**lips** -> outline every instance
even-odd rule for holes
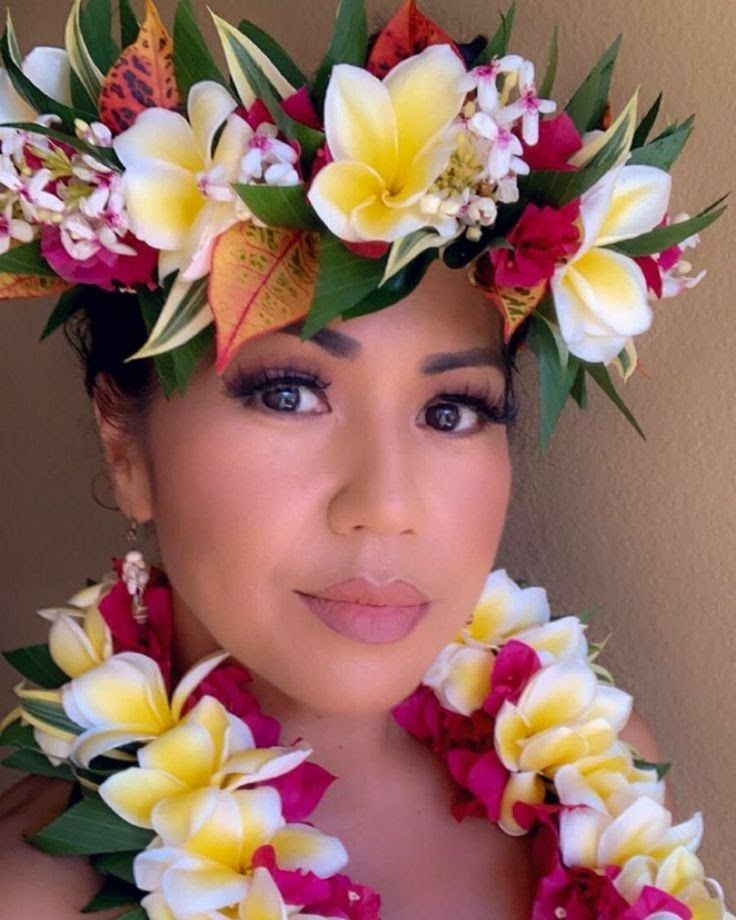
[[[362,577],[357,577],[333,584],[321,589],[310,592],[302,592],[312,596],[329,600],[349,602],[363,605],[400,607],[404,606],[413,607],[427,603],[431,600],[413,585],[403,580],[396,580],[383,584],[372,582]]]

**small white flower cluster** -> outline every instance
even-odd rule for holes
[[[420,203],[421,212],[436,218],[438,232],[450,236],[455,235],[461,225],[466,227],[466,237],[476,240],[480,238],[481,228],[494,225],[497,214],[497,203],[512,203],[518,200],[517,176],[530,173],[529,165],[522,159],[523,145],[513,129],[520,124],[522,139],[531,147],[539,141],[539,116],[556,110],[556,102],[539,98],[535,84],[533,63],[517,55],[509,54],[475,68],[467,74],[464,89],[475,97],[468,99],[456,123],[457,145],[448,165]]]
[[[662,298],[674,297],[685,291],[693,288],[704,278],[708,270],[702,270],[696,275],[687,275],[693,268],[692,264],[686,259],[680,258],[675,265],[665,271],[661,271],[662,285]],[[701,242],[699,234],[695,234],[678,243],[680,251],[696,247]],[[671,223],[678,223],[689,218],[688,213],[678,214]]]
[[[38,228],[44,225],[58,225],[63,246],[72,258],[83,261],[95,255],[101,247],[119,255],[135,255],[135,250],[122,242],[129,228],[121,187],[122,175],[88,154],[69,153],[57,142],[44,135],[12,128],[0,128],[0,197],[4,216],[0,223],[0,251],[7,251],[12,238],[27,243],[34,238]],[[89,125],[79,120],[76,125],[77,137],[95,146],[111,147],[112,138],[109,129],[100,123]],[[43,116],[38,123],[49,125],[55,120],[54,116]],[[40,162],[40,168],[28,160],[32,157]]]

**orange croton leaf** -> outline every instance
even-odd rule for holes
[[[427,47],[434,44],[449,44],[462,59],[455,42],[435,23],[416,8],[416,0],[406,0],[381,31],[377,37],[369,54],[366,69],[382,80],[389,70],[403,59],[419,53]]]
[[[73,286],[59,277],[18,275],[0,271],[0,300],[19,298],[39,297],[61,292]]]
[[[546,280],[531,288],[515,287],[494,287],[486,290],[485,293],[488,298],[498,309],[503,319],[504,342],[508,342],[514,332],[539,304],[547,291],[548,284]]]
[[[275,227],[258,227],[246,220],[232,226],[219,237],[215,245],[209,280],[208,301],[215,320],[217,350],[216,371],[222,373],[235,352],[245,341],[304,317],[308,312],[313,298],[318,272],[318,234]]]
[[[152,0],[146,0],[146,15],[135,42],[126,48],[106,76],[99,98],[100,120],[116,135],[131,126],[138,114],[146,108],[157,107],[174,110],[181,104],[175,76],[173,58],[173,41],[165,27]]]

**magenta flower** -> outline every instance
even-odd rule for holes
[[[155,285],[155,273],[158,257],[158,251],[128,233],[122,242],[134,250],[134,255],[117,254],[100,244],[96,245],[94,253],[85,259],[75,259],[67,250],[63,243],[60,228],[55,225],[44,225],[41,234],[41,250],[43,256],[51,267],[61,278],[72,283],[95,285],[109,291],[115,290],[117,284],[128,289],[142,283],[152,289]]]

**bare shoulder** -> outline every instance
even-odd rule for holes
[[[619,735],[622,740],[630,744],[641,757],[650,762],[656,762],[662,760],[656,737],[650,725],[640,712],[634,709],[628,721]]]
[[[61,857],[45,854],[26,842],[22,835],[37,831],[64,810],[72,787],[64,781],[29,775],[0,796],[0,888],[2,892],[4,916],[22,917],[26,920],[81,920],[80,910],[100,888],[101,880],[86,859],[79,857]],[[97,920],[110,920],[121,913],[121,909],[91,914]]]

